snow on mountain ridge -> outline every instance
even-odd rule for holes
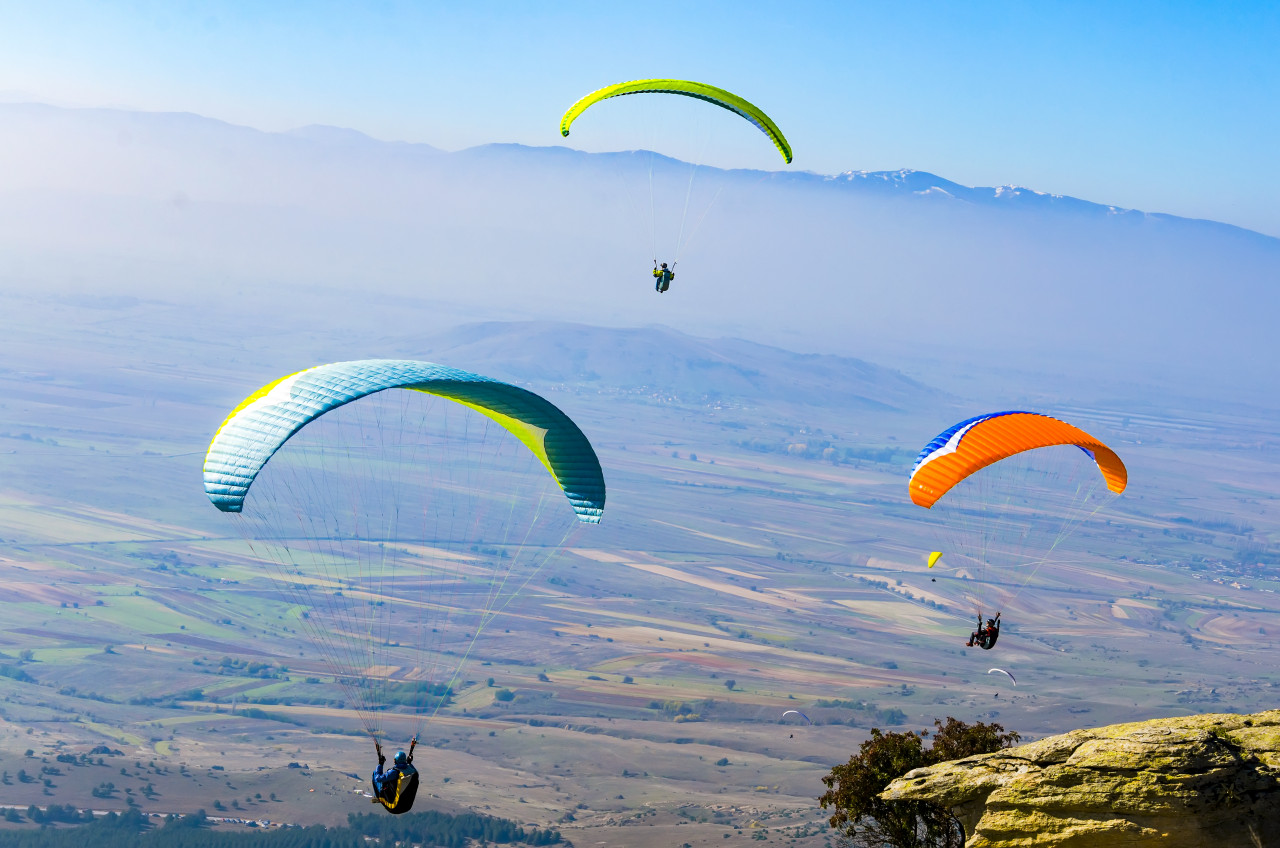
[[[1052,205],[1068,207],[1083,211],[1103,211],[1107,214],[1146,214],[1137,211],[1042,191],[1015,184],[1008,184],[991,187],[974,187],[962,185],[928,172],[912,169],[899,169],[888,171],[849,170],[836,175],[821,177],[824,182],[844,185],[852,188],[863,187],[889,193],[902,192],[921,197],[933,197],[978,204],[1025,202],[1039,206]]]
[[[1131,214],[1147,214],[1136,210],[1088,201],[1066,195],[1054,194],[1015,184],[1008,184],[991,187],[974,187],[961,185],[928,172],[911,169],[899,169],[890,171],[851,170],[823,178],[825,182],[850,186],[863,186],[889,192],[909,192],[915,196],[951,199],[976,204],[997,202],[1006,204],[1019,201],[1040,206],[1055,205],[1074,208],[1080,211],[1100,211],[1110,215]]]

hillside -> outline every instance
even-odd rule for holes
[[[536,385],[559,384],[580,392],[635,394],[673,398],[684,402],[733,401],[758,405],[775,403],[843,410],[919,410],[930,404],[936,406],[947,396],[896,371],[851,357],[798,353],[741,339],[702,339],[664,327],[632,328],[605,328],[550,322],[489,323],[462,326],[429,339],[426,354],[443,362],[458,362],[499,376]]]

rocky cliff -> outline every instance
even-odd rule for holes
[[[881,797],[890,800],[923,800],[950,806],[965,826],[967,848],[1069,846],[1083,848],[1155,846],[1170,848],[1280,846],[1280,709],[1252,715],[1215,714],[1146,721],[1071,732],[1007,750],[918,769],[891,783]]]

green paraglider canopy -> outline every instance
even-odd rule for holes
[[[571,124],[587,109],[598,102],[617,96],[646,93],[673,94],[696,98],[736,113],[753,124],[770,139],[788,164],[793,161],[792,149],[781,131],[769,116],[753,104],[741,97],[723,89],[703,83],[676,79],[644,79],[610,85],[588,94],[572,105],[562,118],[560,125],[561,135],[567,137],[570,133]]]

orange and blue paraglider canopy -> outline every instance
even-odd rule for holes
[[[1043,414],[1021,411],[1005,411],[975,417],[959,423],[935,437],[919,454],[912,471],[909,484],[910,497],[915,504],[929,508],[953,487],[970,475],[1005,458],[1030,450],[1061,445],[1076,446],[1092,457],[1111,492],[1122,493],[1127,485],[1127,470],[1118,455],[1099,440],[1075,426]]]

